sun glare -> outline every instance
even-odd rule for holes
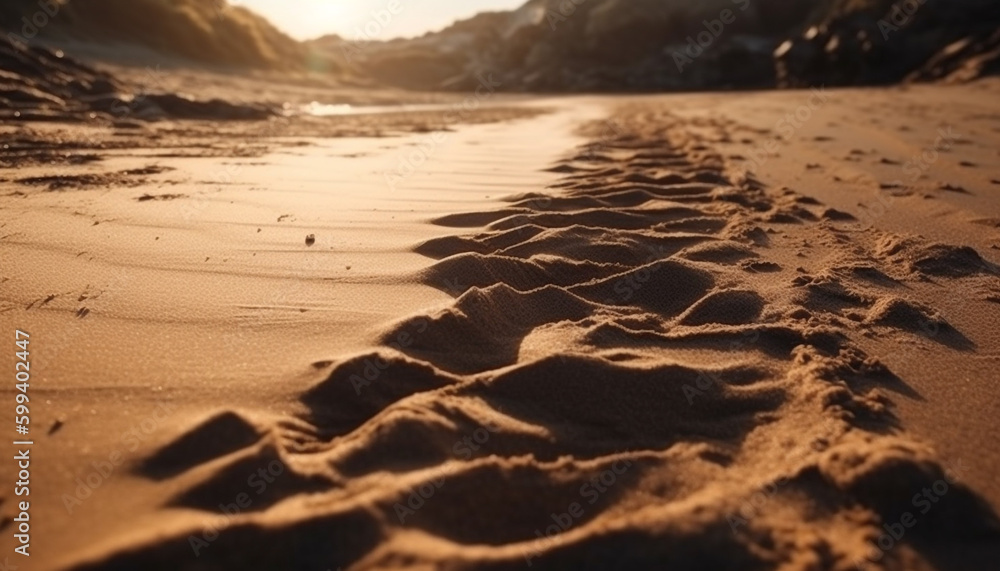
[[[443,28],[457,19],[469,17],[482,10],[513,9],[523,4],[521,0],[249,0],[230,0],[231,4],[243,6],[258,12],[288,34],[301,40],[311,39],[328,34],[336,34],[349,38],[369,37],[373,34],[363,32],[371,22],[379,22],[379,32],[374,39],[390,39],[395,37],[420,35],[427,31]],[[385,14],[391,7],[397,15],[388,21],[377,14]]]

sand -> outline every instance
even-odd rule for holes
[[[783,93],[555,98],[520,103],[489,122],[389,137],[328,138],[379,129],[388,119],[352,119],[355,130],[316,127],[251,141],[260,148],[239,157],[239,133],[181,132],[169,152],[151,143],[100,151],[101,160],[52,168],[38,162],[0,173],[0,252],[4,261],[0,320],[33,334],[32,569],[993,569],[1000,547],[998,463],[990,432],[1000,401],[994,382],[998,357],[998,146],[997,82],[969,86]],[[433,114],[394,123],[437,125]],[[4,491],[3,514],[12,518],[15,498]],[[15,480],[6,462],[0,477]]]

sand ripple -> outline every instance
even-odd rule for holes
[[[940,507],[925,514],[908,542],[874,563],[871,542],[911,507],[911,496],[948,478],[930,448],[908,437],[892,413],[892,396],[911,390],[858,341],[867,335],[906,339],[932,329],[927,338],[963,352],[971,343],[901,286],[911,279],[985,280],[985,263],[974,250],[860,230],[821,205],[791,191],[769,189],[733,171],[726,160],[664,108],[648,105],[619,111],[620,135],[556,166],[565,175],[557,188],[509,198],[509,208],[438,219],[446,227],[486,227],[472,234],[436,239],[415,248],[436,260],[419,279],[456,297],[450,308],[405,319],[385,331],[380,348],[332,364],[302,398],[304,413],[283,423],[251,421],[231,412],[207,420],[147,462],[149,477],[176,477],[179,490],[169,503],[211,514],[215,501],[257,467],[280,461],[286,472],[253,509],[236,517],[196,559],[190,538],[203,536],[203,520],[108,548],[80,569],[524,569],[800,569],[909,568],[947,538],[997,538],[997,518],[973,492],[953,482]],[[830,259],[822,273],[797,268],[795,250],[774,245],[783,234],[816,244]],[[177,457],[197,458],[197,465],[178,465]]]

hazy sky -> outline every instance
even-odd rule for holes
[[[378,32],[372,39],[388,39],[394,37],[419,35],[427,31],[443,28],[457,19],[468,17],[482,11],[514,8],[524,4],[526,0],[230,0],[230,4],[246,6],[266,17],[288,34],[299,39],[310,39],[329,33],[335,33],[348,38],[359,37],[358,29]],[[386,10],[392,3],[400,9],[383,27],[371,13]]]

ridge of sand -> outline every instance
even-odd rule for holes
[[[401,320],[382,333],[378,347],[325,365],[302,399],[300,412],[285,419],[254,419],[230,410],[198,424],[148,461],[151,475],[161,472],[170,457],[196,457],[210,441],[217,454],[176,476],[168,506],[191,510],[162,524],[100,545],[74,569],[524,569],[874,569],[989,568],[995,561],[1000,529],[994,509],[925,443],[908,434],[894,412],[893,401],[913,395],[913,388],[868,350],[872,336],[894,351],[919,342],[967,353],[975,344],[937,312],[934,290],[982,291],[997,287],[997,267],[971,248],[869,228],[799,192],[767,186],[720,153],[694,122],[679,119],[665,102],[644,102],[616,110],[613,134],[601,136],[555,167],[563,176],[551,193],[513,197],[505,208],[440,218],[444,227],[486,227],[462,236],[431,239],[414,248],[439,260],[417,275],[425,283],[457,297],[450,306]],[[254,504],[207,538],[220,499],[232,496],[255,470],[279,463],[283,472]],[[879,536],[905,523],[906,542],[877,550]],[[207,546],[192,558],[198,540]]]

